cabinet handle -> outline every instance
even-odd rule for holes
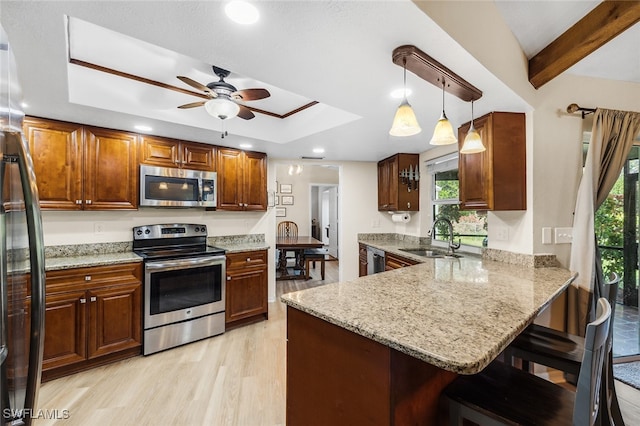
[[[95,302],[97,299],[97,297],[96,296],[92,296],[90,299],[91,302]]]
[[[87,205],[88,205],[92,204],[92,200],[87,200],[85,201]]]
[[[231,276],[227,276],[227,281],[230,281],[231,280]]]
[[[86,275],[84,279],[86,280],[84,281],[91,281],[92,277],[90,275]]]
[[[82,204],[82,200],[75,200],[75,204],[80,205]]]
[[[251,258],[247,258],[246,261],[246,262],[250,262],[251,260]]]
[[[81,304],[85,304],[86,302],[86,298],[80,298],[80,302]]]
[[[411,203],[409,202],[407,202],[407,208],[410,209],[411,207]]]

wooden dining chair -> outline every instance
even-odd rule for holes
[[[515,359],[520,359],[524,370],[530,371],[529,363],[535,363],[559,370],[576,377],[580,372],[586,338],[536,324],[532,324],[514,340],[504,352],[505,361],[513,365]],[[612,369],[613,326],[618,288],[620,278],[616,273],[612,273],[601,289],[602,296],[607,298],[612,312],[605,353],[604,378],[602,385],[601,395],[605,409],[601,411],[601,416],[610,418],[604,424],[624,425],[616,394]]]
[[[599,393],[608,340],[611,314],[611,307],[606,298],[600,298],[597,302],[596,320],[587,325],[585,343],[576,392],[571,391],[537,376],[498,361],[492,363],[479,374],[467,376],[460,376],[444,389],[443,393],[449,400],[450,425],[460,426],[465,418],[481,425],[547,425],[552,426],[570,425],[593,426],[596,422],[600,406]]]
[[[278,223],[277,228],[277,237],[298,237],[298,227],[296,223],[292,221],[283,221]],[[278,261],[282,268],[286,268],[288,260],[293,259],[294,261],[294,265],[299,266],[301,263],[301,259],[299,251],[293,250],[287,250],[285,251],[281,251],[278,256]]]

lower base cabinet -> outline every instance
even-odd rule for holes
[[[419,262],[394,254],[386,252],[385,261],[385,271],[391,270],[413,265],[418,264]]]
[[[118,265],[53,271],[47,273],[47,286],[45,324],[45,336],[42,380],[49,380],[99,365],[141,354],[142,336],[142,263]]]
[[[229,329],[239,325],[268,318],[267,288],[268,284],[267,271],[267,250],[254,251],[238,253],[228,253],[226,267],[227,280],[226,285],[226,299],[225,318],[226,328]]]

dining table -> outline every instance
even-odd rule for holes
[[[303,254],[305,249],[322,248],[324,244],[323,242],[310,236],[288,236],[282,237],[278,236],[276,239],[276,248],[279,252],[278,264],[276,278],[277,280],[300,279],[305,276],[305,267],[303,259]],[[295,252],[295,262],[293,268],[287,265],[286,253],[290,251]]]

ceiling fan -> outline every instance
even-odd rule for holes
[[[222,120],[229,119],[237,116],[243,119],[248,120],[256,117],[250,109],[243,105],[237,103],[237,101],[251,101],[263,99],[270,96],[269,91],[263,88],[255,88],[238,90],[232,85],[224,81],[224,78],[228,77],[231,72],[215,66],[212,66],[214,73],[219,77],[219,81],[212,82],[206,85],[204,85],[186,76],[176,76],[183,82],[199,90],[203,91],[209,100],[194,102],[178,106],[181,109],[185,109],[204,106],[209,114]]]

